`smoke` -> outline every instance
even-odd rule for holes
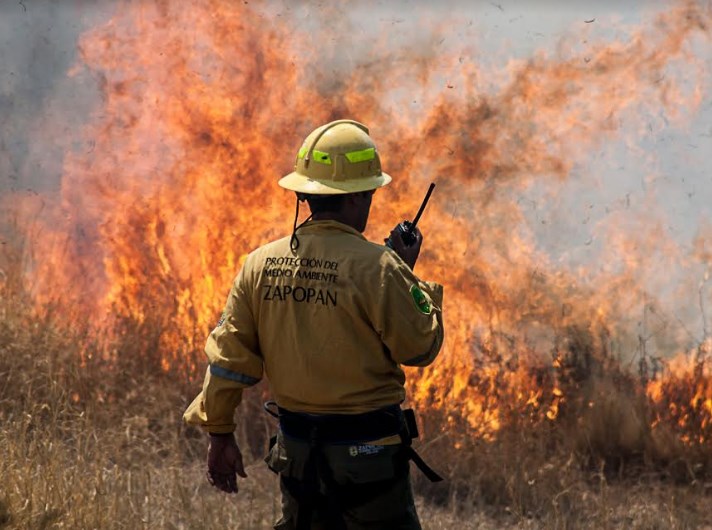
[[[75,142],[91,111],[99,101],[99,91],[96,80],[85,75],[67,76],[77,59],[77,40],[80,34],[110,16],[113,7],[107,2],[28,0],[22,1],[4,0],[0,5],[0,193],[23,192],[33,193],[57,189],[61,179],[64,155],[78,147]]]
[[[177,3],[103,3],[10,2],[0,5],[2,56],[0,188],[5,195],[30,190],[60,208],[69,228],[51,242],[70,237],[69,251],[59,262],[67,284],[85,283],[73,293],[83,308],[87,291],[133,314],[144,314],[157,297],[182,300],[201,325],[212,319],[219,287],[233,275],[239,259],[216,254],[225,245],[240,253],[281,232],[275,224],[287,199],[274,198],[276,177],[289,170],[301,137],[320,121],[349,115],[368,122],[382,151],[386,171],[395,175],[391,204],[381,204],[369,234],[376,241],[388,224],[407,216],[433,177],[441,183],[422,227],[439,248],[425,250],[423,270],[451,274],[448,287],[481,287],[478,310],[501,302],[511,313],[527,287],[503,287],[498,271],[511,270],[539,289],[539,271],[564,271],[591,291],[612,277],[625,275],[629,284],[610,283],[600,297],[631,294],[617,285],[652,293],[653,305],[641,294],[638,299],[643,322],[661,298],[681,302],[687,309],[669,303],[664,319],[678,336],[681,319],[698,342],[702,327],[695,295],[706,262],[688,263],[688,253],[707,237],[712,189],[706,153],[712,140],[709,28],[695,14],[711,11],[704,2],[680,2],[672,10],[646,3],[556,3],[506,2],[456,3],[438,9],[425,2],[369,3],[345,11],[315,2],[277,2],[242,5],[205,1],[184,7]],[[216,203],[227,200],[259,217],[250,227],[238,213],[213,211]],[[558,293],[511,316],[518,321],[528,311],[560,311]],[[181,285],[167,285],[160,276],[175,269]],[[670,29],[653,12],[669,12]],[[204,301],[187,300],[202,290]],[[200,262],[191,248],[208,254]],[[641,324],[641,336],[656,332]],[[207,270],[220,277],[200,280]]]

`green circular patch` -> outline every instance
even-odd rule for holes
[[[426,296],[423,292],[417,285],[413,285],[410,289],[410,293],[413,299],[418,310],[427,315],[431,313],[432,309],[431,305]]]

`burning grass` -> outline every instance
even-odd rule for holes
[[[538,223],[563,226],[586,219],[531,218],[526,191],[538,190],[558,212],[559,187],[577,178],[595,184],[596,174],[578,174],[588,163],[587,153],[613,140],[642,153],[639,131],[672,131],[700,109],[709,79],[701,53],[712,36],[712,14],[706,1],[681,0],[637,28],[623,28],[623,38],[587,35],[586,54],[541,52],[493,73],[480,65],[468,46],[433,55],[405,46],[403,53],[376,39],[361,47],[364,60],[329,84],[322,58],[312,54],[308,31],[250,4],[200,0],[193,2],[126,2],[110,21],[80,38],[77,69],[100,80],[102,103],[74,143],[91,146],[66,153],[60,192],[0,197],[0,229],[5,249],[25,247],[26,258],[0,255],[0,524],[15,527],[265,528],[277,512],[276,483],[260,462],[272,425],[260,410],[266,387],[251,390],[242,406],[239,436],[253,472],[240,497],[226,501],[203,480],[204,436],[181,425],[180,415],[198,387],[203,364],[199,351],[245,252],[285,234],[290,198],[277,193],[274,177],[289,170],[290,157],[274,155],[296,147],[303,131],[335,118],[355,117],[371,125],[389,172],[400,177],[376,198],[368,237],[376,242],[414,203],[433,176],[439,176],[438,194],[422,227],[429,237],[418,265],[419,274],[445,284],[446,348],[432,368],[409,372],[409,393],[423,423],[422,453],[450,480],[435,486],[414,475],[426,528],[578,527],[681,528],[702,526],[712,472],[712,384],[709,370],[710,336],[704,305],[709,301],[710,228],[702,226],[692,251],[670,237],[647,198],[631,218],[619,210],[591,222],[592,253],[567,265],[540,245]],[[665,291],[683,303],[698,295],[702,317],[652,330],[637,322],[659,304],[654,295]],[[662,358],[692,346],[692,355],[664,363]],[[323,8],[322,28],[332,28],[331,10]],[[443,74],[459,86],[442,90]],[[623,365],[621,359],[638,359],[638,370]]]
[[[266,389],[253,389],[242,406],[239,436],[248,459],[250,479],[243,482],[240,496],[228,499],[210,488],[204,478],[205,436],[181,425],[181,413],[197,387],[181,370],[157,369],[161,362],[137,356],[137,339],[145,330],[145,324],[122,323],[123,331],[108,352],[93,350],[86,337],[65,330],[60,312],[36,315],[6,275],[0,305],[0,413],[0,528],[204,528],[209,527],[268,528],[279,510],[277,482],[260,461],[272,423],[259,409]],[[698,528],[706,519],[712,460],[706,436],[705,402],[697,396],[708,383],[701,357],[694,372],[658,381],[654,400],[639,377],[622,370],[617,362],[583,347],[591,342],[590,333],[569,329],[571,349],[551,366],[530,365],[527,373],[539,383],[539,394],[554,396],[533,406],[533,400],[492,390],[492,381],[524,366],[494,356],[471,374],[470,383],[490,392],[490,406],[498,408],[499,430],[483,437],[466,418],[445,414],[438,407],[420,409],[424,435],[419,446],[428,460],[448,477],[444,485],[431,485],[415,472],[415,484],[425,528]]]

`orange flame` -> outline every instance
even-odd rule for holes
[[[277,187],[276,178],[290,170],[296,148],[306,132],[327,120],[351,116],[369,125],[395,184],[376,195],[368,237],[378,241],[405,212],[413,212],[433,176],[440,184],[422,225],[426,238],[418,273],[446,284],[447,348],[433,368],[410,374],[411,396],[417,403],[458,413],[482,437],[490,440],[508,419],[503,403],[532,417],[556,420],[567,397],[556,381],[568,351],[610,351],[611,340],[624,340],[635,334],[633,322],[646,295],[644,257],[662,248],[671,261],[710,264],[710,251],[700,239],[694,256],[686,256],[652,220],[640,218],[642,237],[601,224],[592,233],[607,242],[603,265],[567,270],[538,246],[521,194],[536,186],[551,196],[593,149],[615,139],[641,150],[631,138],[619,138],[624,120],[640,131],[652,116],[655,126],[682,124],[700,104],[707,76],[690,44],[699,38],[709,45],[712,10],[702,2],[684,1],[658,16],[651,26],[632,30],[620,42],[591,39],[586,55],[573,49],[562,57],[541,51],[527,60],[511,61],[502,71],[488,72],[459,52],[440,57],[411,50],[395,53],[382,38],[359,52],[369,60],[355,64],[331,83],[323,79],[331,64],[314,53],[310,31],[289,26],[268,10],[241,3],[199,0],[192,2],[127,2],[110,22],[86,34],[80,41],[81,65],[100,81],[104,100],[84,134],[92,149],[67,153],[58,214],[33,241],[36,264],[27,277],[39,306],[61,299],[69,320],[88,323],[111,339],[126,319],[159,330],[148,347],[160,351],[165,369],[182,362],[203,363],[198,353],[222,306],[229,286],[246,251],[288,233],[293,199]],[[683,408],[668,411],[681,423],[690,421],[690,411],[703,416],[706,430],[712,413],[712,386],[707,378]],[[647,387],[651,399],[661,399],[670,380],[655,380]],[[554,352],[554,367],[539,368],[548,352]],[[574,345],[576,328],[585,329],[588,339]]]

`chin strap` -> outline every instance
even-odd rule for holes
[[[300,197],[300,194],[297,194],[297,198],[295,216],[293,226],[293,231],[290,240],[290,248],[294,253],[298,249],[300,244],[299,240],[297,236],[297,230],[303,226],[312,219],[313,213],[309,215],[307,219],[297,226],[297,222],[299,217],[299,203],[306,199]]]

